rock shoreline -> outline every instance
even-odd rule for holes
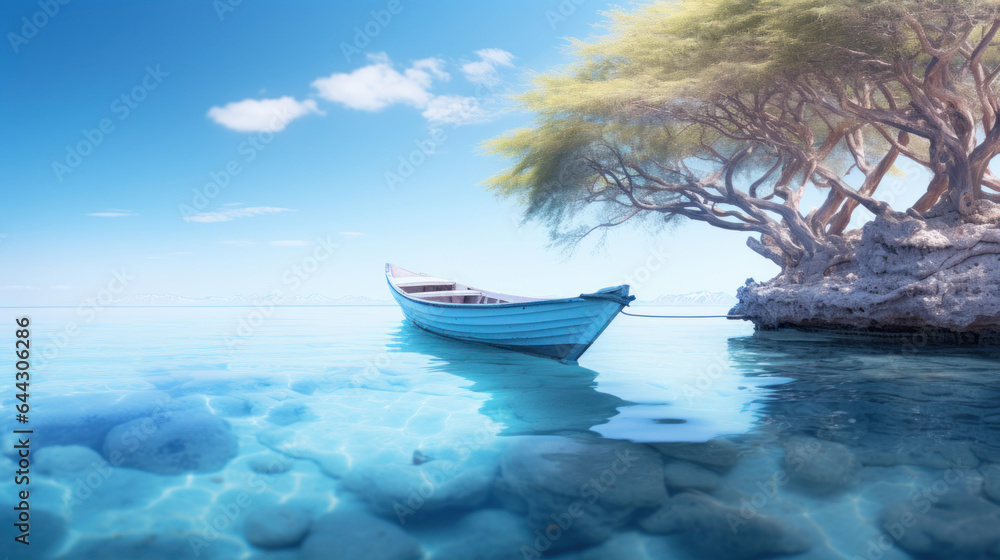
[[[831,245],[767,282],[749,281],[737,291],[739,302],[728,313],[752,321],[758,331],[790,328],[871,336],[912,337],[928,342],[953,343],[1000,343],[1000,205],[983,201],[977,223],[970,223],[952,212],[921,216],[889,213],[877,217],[860,228],[831,238]]]

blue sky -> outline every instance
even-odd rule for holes
[[[74,303],[92,295],[124,268],[130,278],[127,293],[171,293],[192,297],[264,294],[282,283],[283,274],[314,252],[318,238],[340,246],[295,288],[300,294],[387,296],[381,269],[384,261],[498,290],[533,295],[575,294],[631,279],[640,298],[705,289],[732,293],[747,277],[770,278],[777,268],[744,247],[744,236],[692,223],[662,234],[631,227],[614,232],[602,247],[588,241],[570,255],[548,247],[547,233],[537,225],[520,226],[517,204],[495,198],[482,183],[507,162],[481,153],[480,143],[532,119],[511,106],[505,95],[526,90],[531,75],[567,63],[566,38],[591,35],[608,4],[599,1],[407,2],[163,2],[45,0],[3,2],[0,18],[7,39],[0,55],[0,116],[3,127],[4,202],[0,212],[0,302],[4,305]],[[400,158],[410,158],[417,164],[400,170]]]

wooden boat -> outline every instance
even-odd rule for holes
[[[465,341],[483,343],[516,351],[566,361],[576,361],[591,345],[623,308],[636,298],[629,295],[629,286],[625,285],[602,289],[596,292],[563,299],[541,299],[499,293],[475,288],[452,281],[414,272],[386,263],[386,276],[391,291],[407,319],[419,327],[436,334]]]

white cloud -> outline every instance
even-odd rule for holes
[[[479,61],[471,62],[464,64],[461,69],[467,80],[475,84],[492,85],[499,83],[500,79],[497,67],[512,67],[514,56],[510,53],[501,49],[492,48],[477,50],[475,54],[481,57]]]
[[[269,245],[276,246],[306,246],[310,245],[310,242],[301,240],[278,240],[269,242]]]
[[[119,217],[133,216],[138,215],[128,210],[120,209],[107,209],[100,212],[95,212],[86,214],[89,216],[98,217],[107,217],[105,218]]]
[[[432,123],[443,123],[460,125],[486,121],[490,118],[488,113],[476,98],[453,95],[442,95],[433,99],[422,113],[422,116]]]
[[[231,221],[237,218],[250,217],[270,213],[284,212],[291,211],[291,209],[274,207],[248,207],[244,208],[236,208],[214,212],[202,212],[183,218],[186,221],[205,223],[209,223]]]
[[[429,90],[435,79],[447,81],[450,77],[443,69],[444,61],[434,58],[423,59],[415,62],[401,73],[395,69],[385,54],[369,56],[371,63],[350,73],[334,73],[328,77],[316,79],[312,84],[318,91],[319,96],[330,101],[340,103],[349,108],[368,111],[377,111],[397,103],[410,105],[420,108],[426,107],[433,97]]]
[[[358,232],[344,231],[346,232],[338,232],[342,237],[349,238],[354,238],[359,237],[365,235],[364,233]]]
[[[236,131],[245,132],[264,131],[277,132],[283,130],[290,122],[311,112],[320,113],[314,100],[299,101],[289,96],[273,99],[246,99],[242,101],[230,103],[222,107],[212,107],[208,112],[208,116],[219,124]]]

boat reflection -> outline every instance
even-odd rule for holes
[[[631,405],[628,401],[596,390],[597,372],[574,364],[567,364],[482,345],[442,338],[405,322],[390,334],[389,350],[419,354],[432,358],[429,369],[448,373],[470,381],[469,390],[487,394],[489,398],[480,409],[480,413],[505,426],[502,435],[550,434],[590,432],[592,427],[605,423],[619,413],[619,408]]]

